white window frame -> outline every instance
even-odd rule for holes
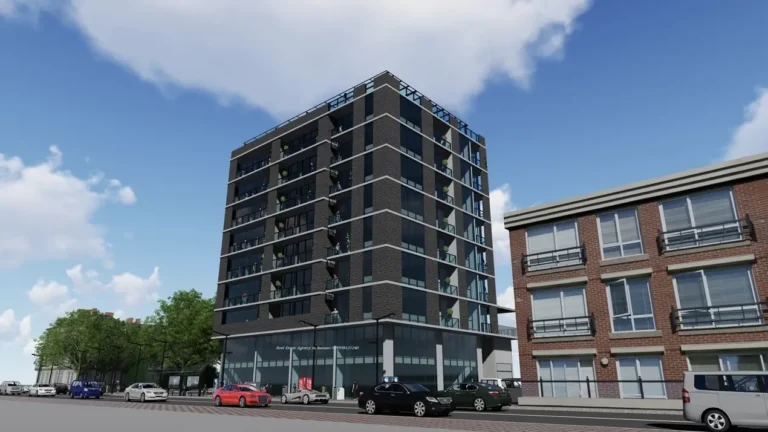
[[[743,355],[759,355],[761,361],[762,367],[762,371],[768,371],[768,353],[762,352],[744,352],[742,351],[738,352],[734,352],[726,354],[717,354],[720,372],[736,372],[725,368],[726,361],[724,357]],[[690,360],[691,355],[686,355],[686,362],[688,371],[692,371],[692,366]],[[704,355],[711,354],[705,352]]]
[[[599,241],[602,260],[609,260],[618,259],[626,257],[623,246],[638,243],[640,244],[640,253],[632,256],[638,256],[644,254],[644,246],[642,240],[642,232],[640,231],[639,214],[636,208],[621,209],[611,212],[604,213],[597,215],[596,220],[598,231]],[[636,226],[639,237],[639,239],[635,241],[623,242],[621,238],[621,233],[618,216],[618,212],[629,211],[634,211]],[[617,230],[618,243],[614,243],[606,244],[603,239],[600,221],[600,217],[613,215],[615,225]],[[618,246],[621,253],[621,257],[610,258],[606,258],[604,254],[604,249],[607,247],[615,247]]]
[[[651,302],[651,314],[633,315],[632,310],[632,304],[630,296],[629,289],[627,282],[628,278],[621,279],[608,281],[605,288],[608,301],[608,306],[610,315],[611,327],[612,333],[627,333],[649,331],[655,331],[656,329],[655,316],[652,293],[650,287],[650,278],[633,278],[631,279],[645,280]],[[618,282],[623,282],[629,313],[626,315],[629,317],[632,324],[633,330],[623,331],[615,331],[613,319],[616,317],[614,314],[610,289],[610,285]],[[649,317],[653,319],[654,328],[652,329],[634,330],[634,318],[647,318]]]
[[[732,308],[712,306],[708,283],[705,272],[709,268],[703,268],[688,272],[684,272],[675,274],[672,279],[676,303],[678,309],[683,309],[679,297],[677,281],[677,276],[684,274],[699,273],[701,274],[707,306],[710,310],[710,314],[713,318],[713,322],[711,326],[697,325],[690,327],[683,326],[682,319],[680,319],[680,329],[688,330],[693,329],[721,328],[736,327],[746,327],[759,325],[763,324],[762,316],[759,312],[760,308],[756,291],[756,287],[752,270],[750,266],[735,266],[727,268],[744,268],[748,272],[753,301],[755,304],[755,308],[758,312],[757,322],[750,324],[719,324],[715,322],[713,314],[716,311],[710,308],[717,307],[719,312],[734,310],[742,310],[739,308]],[[678,318],[680,318],[678,311]]]
[[[558,357],[536,358],[535,361],[537,369],[537,377],[541,377],[541,370],[540,361],[546,361],[550,362],[550,376],[553,376],[552,371],[552,361],[557,360],[576,360],[578,365],[577,370],[579,374],[579,381],[586,381],[586,377],[582,377],[582,371],[580,365],[581,360],[589,360],[591,364],[594,380],[590,381],[589,385],[590,389],[590,393],[586,393],[586,387],[582,390],[581,386],[587,386],[587,382],[579,383],[580,389],[581,398],[590,398],[587,394],[591,394],[591,398],[600,398],[599,397],[597,379],[597,371],[594,357]],[[552,397],[559,397],[555,394],[554,387],[555,382],[544,383],[545,385],[551,386]],[[539,393],[539,397],[545,397],[542,393],[541,385],[537,384],[537,389]]]
[[[639,397],[626,397],[623,390],[620,364],[619,362],[623,359],[632,359],[635,363],[635,369],[637,376],[641,378],[639,360],[642,358],[649,358],[658,359],[660,368],[661,381],[665,381],[663,361],[662,356],[645,355],[635,356],[627,355],[629,356],[621,356],[617,358],[616,365],[617,380],[619,381],[619,391],[621,399],[639,399]],[[666,387],[666,383],[662,382],[661,384],[663,391],[663,396],[652,396],[644,395],[644,399],[668,399],[668,396]]]
[[[576,285],[574,286],[569,286],[548,288],[537,290],[537,292],[552,291],[559,291],[560,295],[560,307],[561,311],[559,319],[568,319],[564,317],[565,313],[564,302],[564,290],[579,288],[582,290],[582,294],[584,309],[587,314],[584,321],[588,323],[589,317],[589,311],[586,296],[586,285]],[[571,331],[565,330],[560,334],[553,334],[549,336],[541,335],[536,337],[535,322],[534,324],[534,338],[561,337],[572,337],[590,335],[590,331]],[[531,292],[531,319],[535,321],[534,292]],[[577,325],[583,321],[573,321],[573,325]],[[563,327],[565,327],[566,323],[562,323]],[[558,319],[553,317],[553,321]]]
[[[538,252],[535,254],[544,254],[558,250],[559,250],[557,243],[557,236],[556,225],[573,222],[576,239],[576,244],[575,249],[581,246],[579,235],[578,222],[576,218],[567,220],[530,227],[525,229],[526,247],[526,254],[530,253],[530,250],[528,234],[530,228],[552,227],[553,239],[555,243],[554,249],[551,251],[546,251]],[[539,265],[532,268],[528,265],[530,271],[540,270],[554,268],[571,266],[577,264],[550,264],[548,265]],[[567,255],[565,252],[560,254],[553,254],[552,256]],[[582,255],[581,260],[585,259]],[[571,261],[563,261],[567,263]],[[523,265],[528,264],[524,262]]]
[[[664,215],[663,205],[667,202],[685,198],[688,213],[691,224],[691,228],[677,232],[675,235],[680,236],[690,232],[694,234],[696,243],[700,242],[699,233],[708,231],[697,227],[691,204],[691,197],[722,191],[728,191],[730,197],[732,209],[736,219],[740,219],[732,188],[724,188],[720,189],[713,189],[692,194],[671,198],[659,203],[659,209],[663,232],[667,231],[666,221]],[[726,240],[718,243],[704,244],[706,245],[695,244],[691,246],[678,247],[671,250],[680,250],[693,248],[702,246],[713,245],[744,240],[744,234],[739,223],[735,222],[731,224],[723,224],[721,228],[739,227],[740,238],[732,240]],[[668,234],[664,234],[665,240],[670,237]],[[720,229],[720,227],[711,228],[709,230]]]

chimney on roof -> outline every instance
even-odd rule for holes
[[[136,324],[141,324],[141,319],[137,318],[136,318],[134,322]]]
[[[108,317],[114,317],[114,313],[112,312],[105,312],[104,315]]]
[[[127,322],[125,323],[132,324],[134,320],[132,319],[134,318],[127,318],[126,321]]]

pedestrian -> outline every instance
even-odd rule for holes
[[[271,386],[271,381],[268,381],[265,386],[265,392],[266,392],[271,395],[271,390],[272,384]]]
[[[353,380],[351,392],[352,394],[352,398],[353,400],[357,400],[359,396],[359,388],[358,384],[356,380]]]

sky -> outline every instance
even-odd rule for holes
[[[249,138],[386,69],[461,118],[487,139],[498,302],[513,306],[508,238],[502,223],[504,212],[768,150],[768,35],[764,30],[768,2],[753,0],[726,2],[711,0],[594,0],[420,0],[356,1],[240,0],[0,0],[0,353],[0,378],[34,382],[33,341],[55,318],[75,308],[99,308],[125,318],[151,315],[158,300],[177,290],[195,288],[212,297],[215,292],[230,152]]]

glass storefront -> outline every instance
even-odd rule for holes
[[[474,381],[478,381],[477,349],[478,345],[477,336],[469,334],[454,333],[444,332],[442,336],[443,346],[443,378],[444,388],[447,389],[451,386],[458,383]]]
[[[401,381],[420,383],[431,390],[437,390],[436,348],[438,332],[427,328],[394,325],[394,375]]]

